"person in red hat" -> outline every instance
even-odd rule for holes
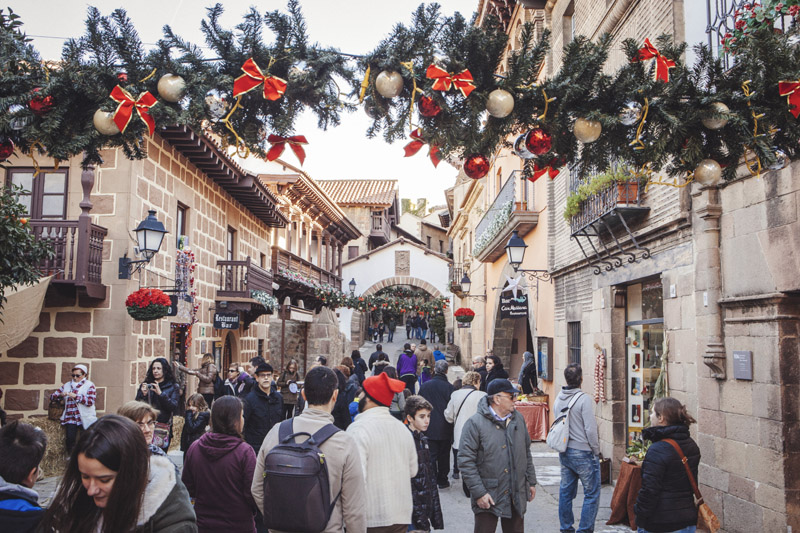
[[[364,380],[358,408],[359,413],[347,431],[354,439],[358,448],[366,485],[367,533],[405,533],[411,521],[413,507],[411,480],[418,472],[417,452],[413,437],[403,424],[390,414],[389,409],[395,394],[404,391],[405,382],[390,378],[385,372]]]

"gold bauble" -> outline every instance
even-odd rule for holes
[[[376,77],[375,86],[380,95],[386,98],[393,98],[399,95],[402,91],[404,83],[402,76],[398,72],[392,71],[383,71]]]
[[[578,140],[584,143],[590,143],[596,141],[600,136],[602,132],[602,124],[598,121],[581,118],[577,118],[574,124],[573,133]]]
[[[160,96],[166,101],[174,103],[178,102],[182,97],[186,84],[184,79],[180,76],[172,74],[166,74],[160,78],[157,86],[157,90]]]
[[[722,169],[718,162],[712,159],[703,159],[697,166],[694,172],[694,180],[704,186],[712,186],[718,184],[721,178]]]
[[[702,119],[702,124],[707,128],[711,130],[717,130],[723,128],[728,122],[728,118],[722,117],[720,118],[706,117]],[[715,102],[710,105],[710,110],[716,113],[729,113],[730,111],[727,105],[721,102]]]
[[[120,133],[120,131],[113,119],[113,113],[98,109],[93,116],[93,125],[99,133],[109,136]]]
[[[514,99],[511,93],[502,89],[494,89],[488,96],[486,106],[488,113],[492,116],[498,118],[505,118],[513,111],[514,105]]]

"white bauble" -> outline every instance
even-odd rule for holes
[[[699,163],[694,172],[695,181],[704,186],[712,186],[718,184],[721,178],[722,170],[718,162],[712,159],[704,159]]]
[[[711,130],[718,130],[725,126],[728,122],[728,118],[722,117],[719,118],[707,117],[702,118],[702,124],[707,128]],[[727,105],[721,102],[715,102],[710,105],[711,110],[717,113],[729,113],[730,111]]]
[[[498,118],[505,118],[513,111],[514,105],[514,98],[512,94],[504,89],[494,89],[488,96],[486,106],[488,113],[492,116]]]
[[[98,109],[93,116],[93,125],[99,133],[109,136],[120,133],[120,131],[113,119],[113,113]]]
[[[375,85],[378,92],[385,98],[393,98],[399,95],[402,91],[404,83],[402,76],[398,72],[392,71],[382,71],[376,78]]]
[[[160,78],[157,87],[159,95],[166,101],[174,103],[178,102],[183,96],[186,85],[185,80],[180,76],[172,74],[166,74]]]
[[[574,124],[573,131],[576,138],[583,143],[590,143],[596,141],[600,136],[602,132],[602,125],[599,121],[584,119],[586,118],[577,118]]]

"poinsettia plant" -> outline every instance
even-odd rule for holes
[[[161,318],[166,315],[171,304],[170,298],[162,291],[158,289],[144,288],[131,293],[126,299],[125,304],[130,316],[136,320],[145,321],[153,320]]]
[[[457,309],[454,313],[455,318],[459,322],[472,322],[475,316],[475,312],[469,308],[461,308]]]
[[[800,15],[800,0],[765,0],[761,3],[757,2],[746,3],[734,12],[734,30],[725,34],[721,42],[723,52],[729,54],[735,54],[742,41],[762,31],[781,31],[774,27],[777,19],[788,15],[794,25]]]

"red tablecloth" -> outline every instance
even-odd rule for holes
[[[516,409],[524,417],[531,440],[536,441],[542,441],[546,440],[547,435],[549,428],[549,408],[547,403],[533,402],[520,402],[516,404]]]

